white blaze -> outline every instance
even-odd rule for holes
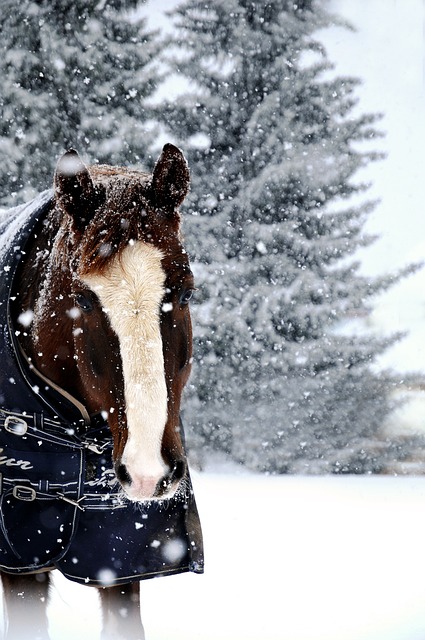
[[[101,275],[86,276],[83,280],[97,295],[119,340],[123,369],[128,435],[122,459],[133,481],[128,494],[136,499],[153,492],[156,483],[168,470],[161,456],[161,443],[167,416],[167,393],[159,319],[160,304],[164,294],[165,275],[161,263],[162,253],[151,245],[141,242],[136,242],[127,246],[119,256],[113,259],[106,272]]]

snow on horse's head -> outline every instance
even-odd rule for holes
[[[179,428],[181,394],[191,369],[192,347],[191,323],[188,305],[194,286],[188,258],[181,242],[179,207],[189,190],[189,174],[186,162],[179,148],[166,144],[152,174],[116,167],[97,165],[87,168],[73,149],[59,159],[55,175],[52,210],[23,271],[24,307],[34,312],[31,328],[21,345],[41,373],[81,402],[90,414],[103,413],[112,431],[116,474],[127,496],[133,501],[170,497],[175,492],[187,468]],[[27,285],[34,280],[34,269],[38,270],[39,291]]]

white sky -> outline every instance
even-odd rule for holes
[[[330,0],[331,8],[348,19],[358,30],[354,32],[334,28],[324,36],[330,58],[336,65],[337,72],[352,74],[363,79],[363,84],[358,90],[360,111],[365,112],[384,112],[384,117],[380,125],[387,135],[377,143],[388,155],[382,162],[369,164],[362,177],[373,184],[369,194],[381,201],[370,217],[365,229],[381,237],[369,250],[359,253],[366,273],[388,272],[412,262],[425,261],[425,169],[423,159],[425,144],[425,2],[421,0]],[[371,320],[374,327],[388,332],[407,331],[408,336],[385,353],[380,360],[380,366],[392,368],[402,372],[425,371],[425,269],[422,270],[389,290],[378,302]],[[425,392],[417,400],[421,406],[412,405],[415,427],[425,424]]]
[[[389,154],[384,161],[368,167],[364,176],[373,182],[372,195],[381,199],[381,203],[370,217],[367,230],[381,234],[381,240],[362,257],[367,270],[386,271],[412,260],[425,259],[425,181],[423,157],[425,142],[425,84],[424,80],[425,52],[424,44],[425,6],[423,0],[330,0],[330,7],[357,27],[357,33],[335,28],[325,36],[329,57],[335,64],[338,72],[351,74],[363,79],[363,86],[359,88],[360,108],[363,112],[384,112],[384,118],[380,126],[386,133],[386,137],[378,145]]]

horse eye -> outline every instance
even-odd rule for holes
[[[78,307],[83,311],[87,313],[93,310],[93,304],[89,297],[81,293],[80,294],[76,294],[75,298],[75,302]]]
[[[184,291],[183,291],[180,297],[180,304],[185,305],[189,303],[193,296],[193,289],[188,289]]]

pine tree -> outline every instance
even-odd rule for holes
[[[377,138],[377,115],[355,115],[357,79],[335,76],[323,46],[314,37],[318,29],[329,26],[331,19],[318,0],[217,0],[209,5],[199,0],[188,0],[177,8],[174,71],[189,79],[193,89],[164,109],[164,120],[188,153],[192,170],[192,218],[186,222],[186,233],[201,288],[196,316],[198,360],[188,422],[196,425],[198,440],[192,435],[194,447],[207,445],[229,452],[234,459],[268,472],[360,472],[380,469],[392,453],[390,443],[381,442],[376,434],[389,407],[389,394],[394,382],[389,376],[374,374],[369,365],[390,342],[341,330],[353,315],[366,315],[373,295],[391,285],[393,276],[373,280],[361,275],[353,253],[373,240],[361,234],[364,223],[374,204],[362,201],[366,186],[355,179],[357,171],[380,156],[361,143]]]
[[[4,203],[22,201],[37,191],[49,186],[57,158],[67,147],[74,146],[92,161],[127,164],[138,164],[145,161],[153,135],[146,123],[153,116],[145,100],[153,94],[160,77],[155,61],[160,49],[155,33],[146,32],[144,21],[137,21],[134,11],[139,0],[23,0],[19,3],[3,0],[0,21],[1,42],[0,72],[2,79],[0,91],[0,196]]]

